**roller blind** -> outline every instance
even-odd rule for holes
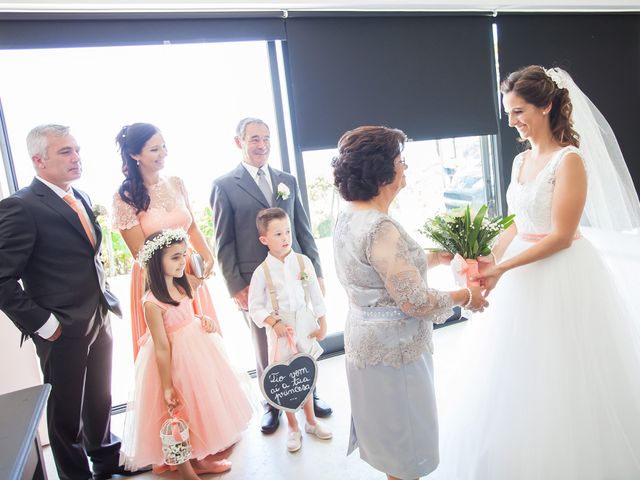
[[[284,21],[281,17],[281,12],[264,12],[258,17],[238,14],[105,14],[21,15],[0,14],[0,48],[8,49],[29,48],[83,47],[135,45],[149,45],[167,43],[192,43],[230,41],[280,40],[284,38]]]
[[[292,18],[286,20],[288,58],[298,145],[303,150],[334,147],[344,131],[365,124],[378,124],[401,128],[413,139],[418,140],[497,133],[494,63],[492,49],[491,17],[481,16],[411,16],[379,16]]]
[[[510,72],[531,64],[538,64],[547,67],[561,67],[570,73],[579,87],[584,91],[608,120],[615,133],[637,189],[640,189],[640,137],[638,133],[637,113],[640,109],[640,15],[635,14],[581,15],[557,15],[499,15],[497,21],[500,73],[503,78]],[[507,119],[503,118],[500,124],[504,180],[509,182],[512,160],[519,150],[516,138],[518,134],[508,127]]]

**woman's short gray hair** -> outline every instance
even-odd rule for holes
[[[48,136],[52,136],[61,137],[69,135],[70,127],[56,124],[45,124],[33,128],[29,133],[27,137],[27,148],[30,157],[39,156],[44,160],[47,160]]]

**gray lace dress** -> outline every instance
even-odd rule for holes
[[[350,209],[339,214],[334,233],[334,252],[337,274],[349,297],[349,311],[345,327],[346,368],[350,394],[352,423],[348,454],[359,448],[361,458],[376,469],[402,479],[412,479],[431,473],[438,464],[438,425],[433,381],[432,342],[433,323],[442,323],[451,315],[453,303],[449,294],[428,288],[426,275],[427,263],[424,251],[394,219],[377,211]]]

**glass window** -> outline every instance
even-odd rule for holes
[[[26,135],[33,126],[45,123],[69,124],[80,146],[84,169],[82,178],[74,185],[90,194],[93,202],[111,210],[112,196],[122,181],[121,162],[115,146],[115,136],[123,125],[135,122],[151,122],[162,130],[169,152],[164,175],[178,175],[185,181],[196,218],[205,234],[211,237],[213,232],[209,199],[212,180],[235,167],[241,158],[233,139],[237,122],[245,116],[261,116],[271,127],[273,165],[279,168],[277,161],[280,157],[266,42],[231,43],[0,51],[0,93],[19,186],[31,183],[33,171],[25,146]],[[106,232],[103,248],[111,276],[110,284],[123,304],[124,319],[113,318],[114,351],[113,402],[117,404],[125,403],[133,376],[129,311],[129,275],[131,258],[119,234]],[[228,351],[237,365],[248,370],[256,367],[249,331],[228,294],[222,276],[219,272],[209,284],[222,326]],[[102,225],[107,231],[111,223],[105,218]]]
[[[487,137],[469,137],[423,141],[406,142],[404,153],[407,165],[407,186],[398,195],[391,206],[390,215],[397,219],[418,242],[425,247],[432,246],[427,238],[419,232],[427,218],[454,208],[470,205],[476,209],[488,201],[486,182],[485,163],[493,161],[485,148]],[[333,186],[331,160],[338,152],[334,149],[303,152],[303,157],[312,227],[320,252],[328,298],[327,312],[328,332],[333,333],[343,331],[348,302],[346,295],[336,276],[333,257],[332,238],[336,216],[343,202]],[[430,285],[436,288],[453,289],[453,281],[449,268],[441,267],[430,271]]]

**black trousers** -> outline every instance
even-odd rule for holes
[[[93,478],[87,456],[92,460],[94,473],[110,471],[118,466],[120,442],[110,431],[111,405],[112,335],[108,312],[101,321],[96,321],[91,331],[84,337],[69,338],[65,336],[63,327],[61,336],[53,343],[34,335],[34,340],[45,382],[51,384],[52,388],[47,407],[48,432],[53,455],[60,480],[83,480]]]

